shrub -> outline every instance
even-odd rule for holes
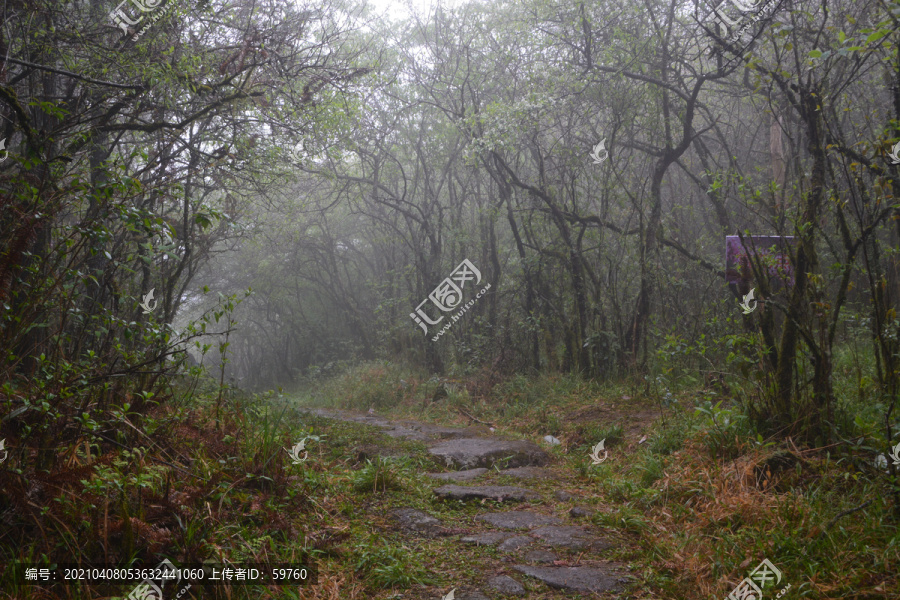
[[[695,407],[695,414],[701,416],[700,433],[706,447],[711,456],[732,459],[740,454],[744,441],[748,439],[756,439],[756,433],[753,429],[746,415],[737,408],[721,408],[722,401],[713,406],[710,400]]]

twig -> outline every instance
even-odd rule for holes
[[[469,414],[465,411],[460,408],[457,407],[458,412],[462,413],[465,416],[474,421],[478,423],[487,425],[491,427],[495,427],[494,424],[488,422],[482,421]]]
[[[90,83],[102,85],[110,87],[125,89],[133,89],[142,91],[147,89],[147,85],[128,85],[92,79],[72,72],[44,65],[36,64],[8,57],[4,57],[5,61],[18,64],[32,68],[51,72],[63,75]]]
[[[871,499],[858,506],[841,512],[833,519],[823,528],[823,532],[831,527],[842,517],[860,510],[866,507],[871,504],[873,500]]]

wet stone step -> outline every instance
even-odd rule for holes
[[[432,425],[413,421],[402,421],[398,423],[392,423],[390,428],[384,433],[390,437],[401,438],[416,441],[428,441],[444,439],[455,439],[464,438],[470,436],[471,432],[464,429]]]
[[[435,445],[429,449],[430,454],[441,464],[459,470],[473,469],[481,467],[492,468],[495,464],[507,468],[511,468],[527,466],[543,466],[549,462],[549,455],[534,443],[527,441],[514,441],[478,438],[449,440]]]
[[[476,590],[471,590],[469,591],[456,591],[454,600],[489,600],[491,599],[480,591]]]
[[[427,538],[434,538],[452,535],[452,532],[446,529],[438,519],[419,510],[411,508],[392,509],[391,514],[399,523],[401,530],[410,533],[418,534]]]
[[[591,592],[595,593],[618,589],[619,585],[619,580],[603,570],[593,567],[561,567],[549,566],[515,565],[514,569],[524,574],[538,579],[553,588],[582,592]]]
[[[506,512],[494,512],[481,515],[475,518],[500,529],[533,529],[537,527],[552,525],[558,525],[563,522],[556,517],[527,511],[510,511]]]
[[[552,563],[560,559],[557,554],[544,550],[535,550],[529,552],[524,555],[524,560],[534,563]]]
[[[455,471],[447,473],[427,473],[428,476],[432,478],[447,481],[468,481],[473,480],[489,471],[485,468],[478,468],[461,471]]]
[[[473,500],[492,499],[498,501],[522,501],[541,498],[536,492],[513,486],[468,486],[446,485],[433,490],[434,495],[449,500]]]
[[[557,479],[558,477],[556,473],[549,469],[539,467],[527,466],[501,470],[499,475],[509,476],[522,479]]]
[[[488,545],[492,546],[500,543],[513,536],[509,533],[495,532],[488,532],[465,536],[460,538],[460,541],[464,543],[478,545]]]
[[[595,551],[603,550],[612,546],[607,542],[599,538],[593,536],[580,527],[572,526],[546,526],[531,531],[530,535],[538,538],[550,545],[557,547],[573,550],[584,550],[589,549]]]
[[[511,577],[504,575],[500,575],[495,577],[490,578],[487,583],[490,588],[502,594],[517,596],[521,596],[525,594],[525,589],[523,585]]]
[[[353,422],[386,429],[385,434],[391,437],[400,438],[416,441],[431,441],[443,439],[462,438],[472,437],[473,434],[477,435],[477,430],[473,428],[466,428],[448,427],[408,420],[392,421],[380,416],[355,413],[350,411],[334,410],[319,408],[315,409],[308,409],[304,411],[318,416],[346,422]]]
[[[526,536],[514,536],[507,539],[497,546],[498,550],[505,553],[513,553],[531,544],[535,541],[534,538]]]

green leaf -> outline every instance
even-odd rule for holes
[[[875,41],[879,40],[886,36],[890,32],[886,29],[881,29],[869,35],[866,40],[867,43],[871,43]]]
[[[812,58],[817,58],[822,56],[824,54],[819,50],[813,50],[809,52],[809,57]]]
[[[202,228],[208,228],[212,223],[208,216],[202,213],[198,213],[194,215],[195,222]]]

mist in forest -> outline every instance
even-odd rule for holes
[[[6,377],[75,365],[99,381],[153,359],[162,373],[173,358],[216,368],[248,390],[296,384],[359,360],[386,359],[420,365],[434,373],[472,372],[486,366],[498,372],[574,372],[603,379],[646,369],[659,357],[679,354],[703,378],[748,337],[761,372],[757,400],[789,415],[808,402],[823,411],[835,400],[831,380],[833,348],[863,336],[889,390],[896,390],[897,222],[893,152],[898,95],[889,6],[879,2],[838,2],[827,12],[798,13],[804,3],[669,4],[474,2],[451,7],[262,2],[166,3],[169,18],[97,2],[77,5],[78,27],[41,28],[10,11],[4,136],[3,261],[0,277]],[[725,277],[725,236],[758,236],[792,240],[782,259],[800,274],[793,286],[778,286],[747,263],[740,283]],[[492,287],[438,338],[431,330],[470,290],[446,288],[450,303],[421,305],[467,260]],[[30,8],[49,22],[70,17],[54,2]],[[752,286],[760,311],[744,319],[736,307]],[[151,290],[157,305],[151,313],[139,306]]]
[[[73,483],[103,453],[128,451],[163,431],[174,439],[186,433],[165,419],[192,419],[200,398],[221,444],[237,443],[252,394],[378,387],[364,376],[342,388],[321,388],[362,365],[400,374],[385,385],[392,402],[425,409],[449,396],[464,417],[494,433],[494,418],[478,413],[547,389],[521,381],[579,381],[592,386],[628,383],[627,401],[643,393],[665,416],[685,388],[707,401],[712,431],[720,426],[715,410],[736,411],[760,430],[744,437],[821,448],[854,443],[886,483],[877,494],[897,501],[896,466],[885,458],[895,446],[900,390],[900,5],[890,0],[477,0],[440,3],[338,0],[11,0],[0,7],[0,436],[10,461],[0,469],[0,515],[31,511],[39,474],[65,468]],[[93,504],[92,528],[112,514],[120,519],[123,557],[136,550],[132,519],[143,518],[143,483],[119,488],[116,506]],[[279,489],[285,443],[272,433],[244,465],[264,490]],[[562,437],[563,419],[546,407],[539,434]],[[578,438],[596,451],[614,435]],[[169,502],[169,480],[156,491]],[[201,507],[212,520],[215,501]]]

